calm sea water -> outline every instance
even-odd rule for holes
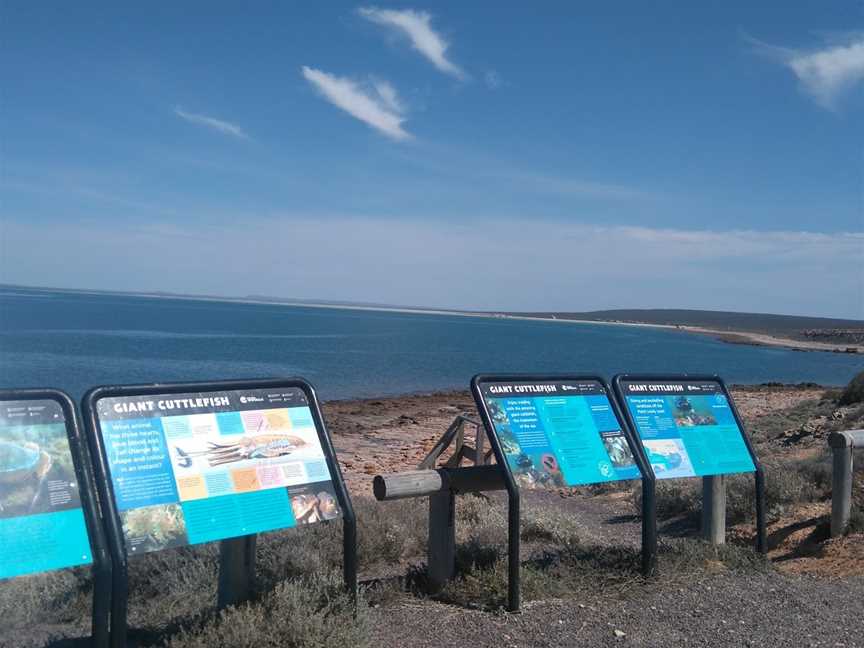
[[[314,383],[323,399],[386,395],[465,387],[475,372],[594,372],[609,378],[617,372],[716,372],[735,383],[786,382],[814,382],[830,385],[844,384],[864,366],[862,356],[794,351],[725,344],[702,336],[647,328],[461,317],[204,301],[0,290],[0,387],[51,386],[64,389],[77,398],[91,385],[300,375]]]

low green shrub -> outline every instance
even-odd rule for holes
[[[830,495],[831,481],[831,458],[825,452],[808,458],[790,461],[768,463],[763,466],[765,473],[766,506],[769,517],[774,519],[788,512],[794,505],[825,500]],[[681,479],[656,482],[656,503],[658,518],[669,519],[682,516],[691,518],[695,524],[702,512],[701,479]],[[753,474],[737,474],[726,476],[726,502],[727,520],[733,524],[752,520],[755,515],[755,489]],[[635,488],[633,499],[636,509],[641,511],[641,488]]]
[[[305,578],[282,582],[256,602],[227,609],[208,622],[185,627],[165,643],[168,648],[210,648],[214,646],[230,646],[234,648],[359,648],[369,645],[367,609],[362,600],[358,604],[356,614],[353,599],[344,590],[340,575],[331,572],[314,578]]]
[[[3,627],[10,628],[47,623],[57,623],[58,618],[64,622],[74,622],[88,617],[92,588],[89,569],[77,568],[76,569],[43,573],[0,582],[0,617]]]
[[[860,534],[864,533],[864,509],[858,506],[853,506],[845,533],[847,535]]]
[[[399,563],[405,556],[412,557],[425,553],[428,525],[428,508],[425,501],[411,499],[380,503],[364,499],[357,501],[355,505],[358,523],[358,555],[361,565],[370,566],[382,563]]]
[[[658,519],[669,519],[681,516],[698,516],[701,511],[701,480],[693,479],[657,480],[655,488],[655,503]],[[635,485],[632,491],[632,502],[636,512],[641,514],[642,506],[642,489],[640,485]]]
[[[823,398],[806,400],[781,411],[775,411],[751,418],[747,422],[747,428],[754,443],[760,443],[778,438],[786,431],[800,428],[813,419],[830,416],[836,409],[837,404],[827,392]]]
[[[688,575],[700,571],[715,569],[719,566],[726,570],[740,573],[767,572],[773,569],[772,564],[767,557],[754,551],[750,548],[727,544],[716,546],[700,540],[691,539],[666,540],[659,550],[658,562],[666,579],[667,574],[687,579]]]
[[[573,516],[553,509],[544,509],[536,511],[529,511],[523,516],[520,535],[522,540],[527,542],[546,543],[566,549],[580,545],[580,536],[578,524]]]
[[[851,405],[859,403],[864,403],[864,370],[854,377],[842,392],[838,400],[838,404],[843,405]]]
[[[507,528],[506,505],[497,500],[493,500],[483,495],[465,495],[456,498],[456,533],[457,543],[464,544],[474,544],[484,546],[501,548],[507,544]],[[425,551],[425,538],[423,547]]]

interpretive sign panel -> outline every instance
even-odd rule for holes
[[[657,479],[707,476],[756,471],[753,455],[725,387],[719,379],[701,379],[682,377],[666,377],[646,379],[635,376],[616,377],[616,388],[623,400],[622,404],[640,440]]]
[[[634,456],[632,443],[620,421],[616,408],[603,381],[592,377],[553,377],[549,378],[489,376],[475,378],[473,386],[480,411],[493,429],[516,483],[521,487],[563,487],[640,478],[642,474]]]
[[[277,385],[242,388],[204,389],[183,392],[152,387],[99,388],[88,396],[88,407],[99,431],[96,436],[122,531],[122,542],[128,555],[282,529],[340,517],[343,513],[333,475],[337,472],[326,434],[317,418],[312,392],[307,384],[296,382]]]
[[[73,455],[73,445],[77,450],[77,434],[71,402],[60,394],[44,392],[23,399],[21,393],[0,393],[0,579],[69,567],[92,564],[94,560],[81,492],[87,485],[78,458]]]

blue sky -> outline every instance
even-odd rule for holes
[[[522,3],[365,4],[328,2],[298,6],[285,3],[60,4],[4,2],[2,27],[0,142],[0,281],[69,287],[249,294],[491,309],[585,309],[616,307],[685,307],[864,317],[864,119],[864,9],[859,2],[759,3],[547,3],[536,9]]]

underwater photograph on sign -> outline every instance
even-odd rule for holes
[[[594,380],[569,383],[548,382],[536,383],[481,383],[480,388],[496,433],[513,475],[520,487],[532,488],[573,486],[639,478],[640,473],[625,435],[610,402],[604,386]]]
[[[719,383],[708,381],[674,382],[641,382],[622,382],[626,405],[634,422],[646,455],[658,479],[705,476],[755,471],[755,466],[741,429],[736,421],[727,397]]]
[[[186,394],[111,397],[100,399],[97,406],[100,427],[127,551],[130,555],[190,544],[195,544],[339,518],[341,513],[332,483],[332,477],[306,395],[298,387]]]
[[[32,573],[92,563],[92,555],[63,411],[58,401],[46,400],[0,401],[0,549],[0,579]]]

